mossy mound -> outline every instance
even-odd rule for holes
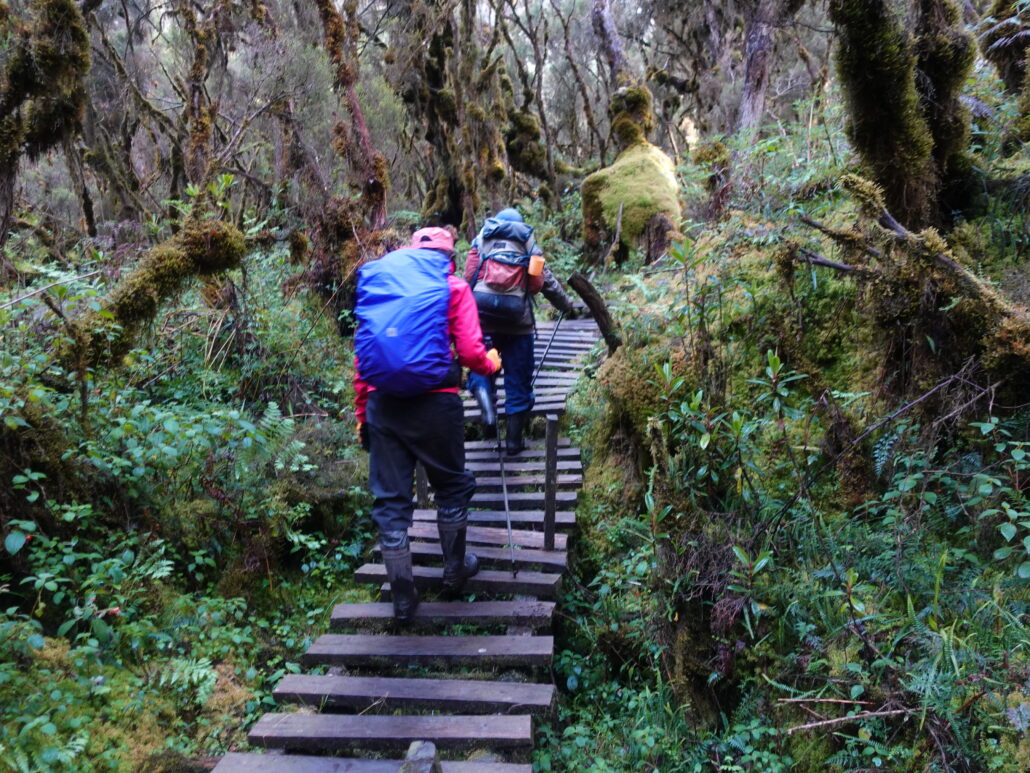
[[[596,256],[607,233],[613,235],[619,223],[621,209],[620,249],[627,250],[639,244],[648,224],[655,216],[664,215],[677,224],[681,217],[681,208],[678,196],[679,185],[671,158],[657,147],[643,141],[630,146],[619,155],[613,164],[588,176],[581,185],[586,250]]]

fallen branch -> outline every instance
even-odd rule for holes
[[[842,724],[854,721],[858,721],[871,718],[912,714],[915,713],[912,709],[896,709],[884,711],[861,712],[857,714],[848,716],[817,721],[794,727],[788,729],[787,734],[790,735],[797,731],[805,730],[837,724]]]
[[[798,259],[806,263],[827,267],[843,272],[865,272],[866,270],[858,267],[826,259],[811,251],[804,248],[797,249],[801,255]]]
[[[613,354],[623,342],[616,331],[616,326],[612,319],[605,303],[600,294],[583,274],[577,271],[570,276],[568,282],[569,286],[576,291],[590,310],[607,345],[609,355]]]

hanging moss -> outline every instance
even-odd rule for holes
[[[980,37],[980,46],[984,56],[994,65],[1007,90],[1014,94],[1020,92],[1024,86],[1026,70],[1026,59],[1030,46],[1030,36],[1027,31],[1030,26],[1030,9],[1017,0],[995,0],[982,25],[983,32]]]
[[[1018,117],[1016,124],[1015,131],[1017,139],[1024,143],[1030,142],[1030,81],[1024,80],[1020,92],[1019,98],[1017,103]],[[1027,61],[1030,62],[1030,52],[1028,52]]]
[[[673,223],[678,223],[681,217],[681,209],[678,197],[679,187],[672,160],[656,146],[642,142],[633,145],[621,153],[612,165],[589,175],[581,185],[584,228],[584,238],[589,256],[596,259],[603,240],[607,237],[613,238],[621,216],[620,242],[626,250],[636,246],[653,216],[660,213],[667,215]]]
[[[73,322],[71,339],[58,355],[66,366],[75,369],[95,367],[103,362],[118,361],[133,346],[142,328],[155,317],[162,303],[182,291],[187,282],[194,277],[217,273],[238,266],[245,252],[245,241],[241,231],[228,223],[212,221],[186,223],[176,236],[146,252],[137,267],[121,279],[102,303],[99,311],[87,313]]]
[[[505,134],[505,144],[509,160],[516,170],[543,179],[547,177],[546,151],[541,143],[541,128],[538,118],[527,110],[517,110],[510,115],[508,128]]]

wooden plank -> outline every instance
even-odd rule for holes
[[[556,690],[552,684],[448,679],[405,678],[289,674],[274,688],[273,695],[280,703],[297,703],[316,707],[366,709],[377,706],[385,710],[428,710],[466,714],[497,713],[543,713],[551,708]]]
[[[470,524],[482,525],[493,524],[507,524],[507,517],[503,510],[491,509],[493,510],[470,510],[468,516]],[[523,526],[528,525],[543,527],[544,515],[541,504],[540,510],[511,510],[511,524]],[[575,526],[575,513],[571,511],[557,511],[555,515],[556,528],[571,528]],[[436,510],[414,510],[414,522],[424,521],[436,522]],[[559,549],[563,549],[560,544],[556,543]],[[470,526],[469,531],[474,528]]]
[[[533,742],[531,717],[527,715],[400,716],[321,714],[264,714],[250,731],[247,739],[255,746],[319,751],[358,748],[374,750],[405,749],[414,740],[430,741],[442,749],[458,749],[476,747],[505,748],[530,748]]]
[[[542,509],[544,504],[543,492],[509,492],[508,499],[510,510],[537,509]],[[474,508],[495,509],[504,507],[503,498],[499,492],[482,491],[474,495],[471,504]],[[556,495],[556,505],[561,507],[574,508],[578,500],[578,491],[558,491]]]
[[[513,477],[518,474],[530,472],[544,472],[547,464],[543,461],[535,462],[523,461],[521,453],[517,462],[505,465],[505,473]],[[465,468],[475,473],[499,472],[499,466],[496,459],[489,461],[466,461]],[[555,461],[555,470],[561,471],[581,473],[583,468],[580,459],[567,459]]]
[[[489,625],[495,624],[536,628],[550,626],[555,606],[554,602],[528,599],[511,601],[437,602],[423,601],[418,607],[412,624],[418,626],[433,626],[458,624]],[[391,603],[380,602],[337,604],[331,614],[330,627],[337,629],[365,624],[388,623],[393,621],[393,608]]]
[[[563,571],[567,564],[567,554],[563,551],[556,551],[553,547],[549,550],[537,550],[516,548],[514,552],[515,561],[518,566],[539,568],[543,571]],[[503,548],[483,545],[469,546],[469,551],[475,553],[483,567],[511,566],[511,553],[506,544]],[[442,562],[442,553],[440,543],[412,541],[410,545],[413,560],[425,563],[429,561]],[[380,549],[377,543],[373,548],[373,553],[378,554]]]
[[[496,452],[496,440],[478,440],[476,441],[466,441],[465,446],[466,451],[484,450]],[[527,442],[527,448],[544,450],[544,445],[543,441],[531,440]],[[559,438],[559,448],[571,448],[571,441],[566,437]]]
[[[305,755],[269,754],[230,752],[224,756],[214,769],[215,773],[399,773],[404,760],[371,760],[335,757],[321,757]],[[532,765],[470,761],[441,761],[442,773],[532,773]]]
[[[547,480],[547,475],[535,475],[531,474],[521,475],[506,475],[506,481],[509,491],[527,488],[538,488],[544,486]],[[563,474],[556,476],[554,482],[556,489],[571,490],[582,488],[583,478],[582,474]],[[501,477],[483,475],[476,477],[477,490],[482,491],[501,490]],[[517,460],[512,464],[517,466]]]
[[[430,636],[413,635],[397,636],[370,634],[322,634],[301,657],[306,665],[337,664],[352,666],[366,666],[387,663],[405,665],[426,665],[439,663],[483,667],[545,667],[550,665],[553,654],[553,636]]]
[[[464,589],[469,592],[489,592],[494,593],[535,596],[539,598],[552,599],[556,596],[560,582],[561,574],[521,570],[514,579],[510,571],[480,570],[478,574],[467,580]],[[442,582],[442,567],[414,566],[413,571],[415,585],[420,588],[439,588]],[[355,581],[378,584],[387,582],[385,567],[378,564],[365,564],[355,572]]]
[[[526,448],[518,455],[516,466],[521,466],[522,462],[537,461],[542,461],[545,457],[546,450],[542,447]],[[495,446],[492,450],[466,450],[466,461],[485,461],[490,460],[497,461],[497,451]],[[558,448],[558,459],[577,461],[581,459],[580,450],[576,448]]]
[[[467,542],[471,545],[485,544],[490,545],[508,545],[508,534],[506,529],[476,526],[468,526],[466,533]],[[435,511],[417,511],[416,520],[408,530],[409,536],[414,539],[434,539],[439,536],[435,522]],[[543,534],[539,531],[512,529],[512,542],[518,547],[543,548]],[[567,546],[567,534],[556,534],[556,549],[565,550]],[[574,513],[565,513],[566,516],[571,516],[574,523]],[[500,513],[500,519],[504,521],[504,514]],[[419,520],[420,515],[427,520]]]

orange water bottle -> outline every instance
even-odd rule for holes
[[[535,277],[540,276],[544,268],[545,260],[544,256],[539,254],[531,255],[528,267],[528,274]]]

